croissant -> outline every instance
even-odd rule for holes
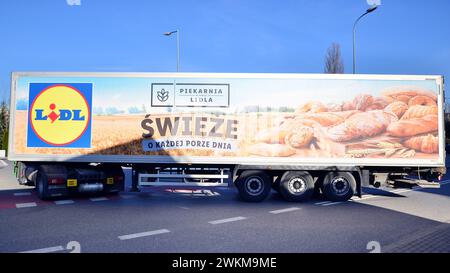
[[[408,108],[408,105],[405,103],[401,101],[395,101],[386,106],[384,110],[387,111],[393,112],[398,118],[401,118]]]
[[[388,126],[386,130],[391,136],[402,137],[414,136],[417,135],[436,131],[438,128],[438,115],[427,115],[421,118],[403,119],[399,121],[392,123]]]
[[[396,115],[390,112],[386,112],[381,110],[375,110],[373,111],[363,112],[355,114],[351,116],[346,120],[342,123],[336,126],[329,128],[326,132],[329,139],[339,142],[348,141],[355,139],[374,136],[383,133],[386,129],[390,123],[397,121],[398,119]]]
[[[423,117],[427,115],[437,115],[438,111],[437,106],[431,106],[417,105],[413,105],[405,112],[401,119],[404,120],[404,119],[419,118]]]
[[[431,135],[433,134],[429,134],[425,136],[424,135],[420,136],[415,136],[408,139],[403,142],[404,146],[424,153],[437,153],[438,151],[439,144],[438,137]]]

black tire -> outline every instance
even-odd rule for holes
[[[249,170],[241,173],[236,182],[236,185],[239,192],[240,197],[245,201],[250,202],[260,202],[266,199],[270,192],[271,188],[272,181],[268,174],[263,171],[259,171]]]
[[[274,182],[272,184],[272,190],[273,188],[276,192],[280,193],[280,184],[281,176],[278,176]]]
[[[346,201],[353,197],[356,191],[356,181],[353,175],[349,172],[329,172],[324,178],[322,187],[322,191],[326,199],[332,201],[339,202]]]
[[[314,193],[314,180],[312,176],[308,172],[304,171],[287,171],[282,175],[280,182],[280,193],[284,198],[285,200],[293,202],[299,202],[307,200],[311,198]]]
[[[40,170],[39,170],[36,177],[36,189],[38,197],[42,200],[48,200],[50,197],[48,193],[48,183],[47,176]]]

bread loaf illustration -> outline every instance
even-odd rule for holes
[[[386,106],[385,111],[389,111],[394,113],[398,118],[401,118],[408,109],[408,105],[405,103],[401,101],[395,101]]]
[[[304,104],[297,109],[296,112],[297,113],[315,113],[324,112],[328,111],[328,108],[322,103],[318,101],[313,101]]]
[[[418,95],[418,96],[413,97],[408,101],[408,105],[420,105],[431,106],[435,106],[437,105],[436,100],[431,98],[427,96],[422,95]]]
[[[319,123],[320,125],[325,126],[330,126],[338,124],[343,122],[344,118],[334,113],[328,112],[323,112],[321,113],[307,114],[303,116],[306,119],[313,120]]]
[[[367,111],[374,110],[380,110],[385,108],[388,104],[386,100],[384,98],[380,97],[376,97],[375,99],[374,97],[372,104],[368,106],[365,110]]]
[[[263,156],[268,157],[286,157],[294,155],[297,151],[289,146],[290,145],[278,144],[258,143],[253,145],[248,148],[248,152],[253,155]]]
[[[397,86],[399,87],[394,87],[386,90],[382,92],[382,96],[389,102],[397,101],[401,101],[406,103],[408,104],[410,99],[416,96],[425,96],[430,98],[434,101],[438,101],[436,95],[432,92],[428,90],[423,89],[419,89],[415,87],[401,86]]]
[[[284,142],[294,148],[302,148],[308,146],[311,142],[314,137],[314,132],[313,128],[305,126],[301,126],[296,128],[295,128],[285,136],[285,138]]]
[[[413,105],[407,110],[401,118],[402,120],[416,118],[420,118],[429,115],[437,115],[438,110],[436,106]]]
[[[439,145],[438,137],[431,134],[427,134],[429,135],[421,136],[415,136],[408,139],[403,142],[404,146],[424,153],[437,153],[438,151],[438,143]]]
[[[390,123],[398,120],[397,116],[393,113],[380,110],[375,110],[373,111],[363,112],[352,115],[341,124],[330,128],[327,131],[327,135],[331,140],[339,142],[349,141],[355,139],[374,136],[384,132]]]
[[[421,118],[403,119],[399,121],[390,124],[387,128],[387,132],[392,136],[401,137],[405,137],[414,136],[422,134],[436,131],[438,128],[438,115],[428,115]]]
[[[261,131],[257,133],[255,137],[255,141],[259,142],[268,143],[277,143],[284,144],[284,140],[286,135],[289,131],[274,127],[273,128],[269,128]]]
[[[353,109],[363,111],[371,105],[372,105],[373,101],[373,97],[370,95],[364,94],[360,94],[355,97],[353,101]]]

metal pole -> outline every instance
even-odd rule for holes
[[[179,72],[179,68],[180,56],[179,39],[179,29],[176,30],[177,34],[177,72]]]
[[[356,36],[355,31],[355,29],[356,23],[353,27],[353,63],[352,70],[353,74],[355,74],[356,68],[356,56],[355,52],[356,48],[355,50],[356,39],[355,34]]]
[[[357,73],[356,72],[356,26],[359,20],[364,16],[370,12],[365,12],[365,13],[358,17],[358,19],[354,22],[353,29],[353,74]]]

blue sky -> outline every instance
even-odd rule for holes
[[[141,0],[81,0],[81,6],[69,6],[65,0],[0,0],[0,90],[3,99],[8,97],[11,71],[111,71],[168,72],[176,70],[176,48],[175,37],[166,37],[161,33],[179,28],[181,41],[181,72],[258,72],[323,73],[325,51],[333,41],[341,44],[346,74],[351,72],[352,54],[352,23],[369,6],[365,0],[182,0],[149,1]],[[365,17],[358,25],[357,56],[359,73],[376,74],[441,74],[450,78],[450,0],[383,0],[379,9]]]

